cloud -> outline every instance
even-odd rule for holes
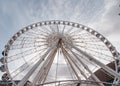
[[[120,31],[120,16],[117,15],[117,13],[119,6],[118,8],[119,1],[115,0],[117,1],[109,0],[105,0],[105,7],[104,5],[105,12],[104,12],[100,15],[103,15],[97,20],[94,21],[96,22],[91,22],[90,25],[94,27],[104,34],[106,36],[113,35],[114,34],[118,34]]]
[[[52,0],[44,1],[42,0],[42,2],[34,0],[35,1],[29,1],[28,6],[29,7],[31,11],[30,15],[32,15],[32,17],[42,20],[56,19],[65,20],[83,23],[92,21],[93,17],[97,17],[94,15],[96,15],[101,12],[102,12],[102,8],[104,5],[103,0],[95,0],[92,2],[89,0],[83,1],[85,0],[79,0],[81,1],[75,0],[62,0],[56,1],[58,0]]]
[[[119,7],[120,1],[116,0],[112,1],[114,0],[105,0],[104,3],[105,5],[103,9],[105,10],[101,15],[99,18],[94,21],[89,23],[89,24],[87,25],[92,27],[99,32],[105,36],[108,40],[112,42],[115,47],[117,47],[117,48],[120,53],[120,48],[119,50],[120,46],[119,47],[120,43],[120,39],[117,38],[120,37],[120,16],[118,14],[120,9]]]

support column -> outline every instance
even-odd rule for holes
[[[86,64],[84,64],[84,62],[79,58],[81,57],[79,57],[72,51],[71,50],[72,53],[79,61],[84,67],[91,75],[93,79],[97,82],[101,82],[100,81],[96,76],[93,72],[92,74],[92,72]],[[99,86],[105,86],[101,83],[98,83]]]
[[[107,72],[116,77],[120,79],[120,77],[119,73],[116,72],[112,69],[108,67],[93,57],[80,49],[70,44],[69,45],[71,46],[76,50],[82,54],[83,55],[90,60],[91,60],[102,68]]]
[[[18,85],[19,86],[24,86],[24,85],[27,81],[29,78],[34,72],[44,59],[48,54],[56,45],[57,44],[55,44],[51,46],[45,53],[41,58],[31,69],[23,78]]]
[[[66,54],[63,48],[62,49],[63,55],[65,56],[65,60],[66,58],[68,62],[75,74],[78,80],[81,81],[81,79],[78,74],[73,65],[69,58]]]

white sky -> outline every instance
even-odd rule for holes
[[[24,27],[30,24],[41,21],[48,20],[64,20],[76,22],[90,27],[99,32],[107,38],[117,49],[120,53],[120,16],[117,14],[120,13],[120,9],[119,4],[120,4],[120,0],[0,0],[0,53],[4,48],[4,46],[11,37],[18,31]],[[2,73],[0,71],[0,77]],[[0,57],[2,57],[1,53],[0,55]]]

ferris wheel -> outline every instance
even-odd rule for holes
[[[66,21],[56,20],[52,20],[50,21],[44,21],[32,24],[26,27],[25,27],[16,33],[14,35],[8,42],[5,46],[5,48],[3,52],[2,53],[3,57],[0,60],[3,65],[0,68],[1,72],[5,72],[2,77],[2,80],[8,81],[12,81],[13,86],[26,86],[24,85],[28,84],[31,86],[103,86],[108,82],[104,82],[95,74],[99,69],[103,72],[112,79],[113,79],[113,83],[108,83],[114,86],[118,86],[120,78],[120,73],[119,75],[120,68],[119,61],[119,57],[118,53],[113,45],[102,35],[93,29],[77,23]],[[114,69],[107,65],[111,63],[113,63],[114,67]],[[19,83],[14,82],[18,79]]]

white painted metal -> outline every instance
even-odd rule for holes
[[[42,75],[45,76],[44,73],[46,73],[45,69],[43,69],[48,67],[47,63],[48,64],[50,64],[48,63],[52,61],[53,62],[54,57],[51,56],[54,55],[56,51],[56,48],[58,46],[54,45],[55,47],[51,49],[53,50],[50,51],[50,55],[48,56],[40,70],[38,72],[33,81],[32,86],[35,86],[38,81],[38,84],[42,84],[39,82],[39,79],[41,79],[43,80],[42,76],[41,78]],[[50,60],[51,61],[49,61],[49,60]],[[40,81],[41,81],[42,80],[40,80]]]
[[[120,75],[117,70],[117,69],[119,65],[116,64],[116,59],[120,60],[117,53],[118,53],[112,44],[102,35],[92,29],[80,24],[75,23],[66,21],[54,20],[50,21],[45,21],[33,24],[26,27],[22,29],[13,36],[8,42],[3,53],[3,57],[0,61],[0,62],[6,66],[3,68],[1,67],[2,71],[4,69],[7,73],[11,81],[14,82],[14,77],[18,77],[16,76],[22,77],[18,74],[25,73],[22,71],[26,70],[27,74],[23,75],[23,76],[20,82],[17,86],[24,86],[24,85],[30,78],[35,72],[36,69],[41,65],[41,67],[36,75],[33,82],[32,80],[31,82],[33,86],[37,84],[46,83],[44,83],[50,71],[51,66],[54,61],[55,57],[58,58],[55,55],[58,49],[61,49],[62,51],[60,55],[63,55],[63,58],[67,60],[64,61],[69,64],[76,77],[76,79],[80,82],[82,82],[82,78],[81,78],[76,70],[80,70],[79,71],[86,80],[87,81],[83,83],[87,83],[88,80],[89,82],[89,77],[91,76],[94,80],[96,82],[101,82],[97,84],[100,86],[103,86],[103,84],[95,75],[93,71],[91,71],[87,64],[83,62],[79,55],[75,54],[77,53],[73,51],[73,49],[75,50],[84,56],[84,58],[86,58],[90,60],[88,61],[94,62],[95,65],[97,65],[111,75],[115,77],[114,84],[118,84],[120,80]],[[109,59],[101,58],[101,60],[105,61],[111,63],[109,62],[115,61],[115,71],[106,65],[105,63],[98,60],[92,56],[93,55],[100,55],[102,56],[109,57]],[[14,66],[9,64],[13,63],[11,62],[16,63],[16,60],[19,60],[23,63],[17,68],[15,64],[16,69],[15,70],[11,72],[10,66]],[[88,76],[81,70],[77,62],[81,62],[79,63],[87,70],[90,76]],[[36,63],[33,65],[29,71],[27,71],[28,64],[32,62],[33,58],[35,58]],[[111,56],[107,55],[102,52],[98,52],[96,46],[100,49],[103,50],[108,53],[111,53]],[[83,49],[83,48],[89,50],[86,53]],[[39,53],[34,55],[38,55],[38,57],[37,57],[32,54],[40,52]],[[88,42],[95,42],[100,44],[98,44],[90,43]],[[90,54],[92,52],[95,54],[90,55],[87,53],[90,52]],[[58,84],[57,81],[54,81],[55,85],[56,83]],[[9,55],[12,51],[13,55]],[[60,81],[59,85],[62,86],[61,82]],[[29,57],[30,59],[29,60],[25,60]],[[78,82],[77,83],[72,86],[76,86]],[[91,52],[90,51],[89,49],[93,49],[95,50],[91,50]],[[29,54],[30,54],[32,58],[30,58]],[[87,35],[88,39],[84,37],[86,37]],[[92,39],[89,38],[90,35]],[[87,46],[87,45],[91,45],[92,46]],[[76,59],[78,60],[76,63]],[[41,64],[42,62],[43,64],[42,66]],[[92,84],[93,83],[88,83],[90,84]],[[45,53],[42,52],[46,51],[45,52]],[[46,68],[46,70],[43,69]],[[86,85],[81,85],[84,86]]]
[[[81,78],[79,76],[72,63],[68,57],[65,53],[63,49],[63,53],[65,57],[70,65],[76,76],[79,81],[81,81]]]
[[[89,55],[85,52],[84,52],[76,47],[74,46],[72,46],[72,47],[81,53],[87,58],[89,58],[89,60],[91,60],[97,64],[106,71],[112,75],[118,78],[120,78],[120,77],[119,73],[116,72],[112,69],[111,69],[105,65],[101,63],[101,62]]]
[[[53,48],[55,45],[54,46],[49,48],[46,52],[41,58],[32,68],[27,74],[20,82],[18,85],[19,86],[23,86],[26,82],[28,79],[33,73],[40,64],[43,60],[44,62],[44,59]]]
[[[100,81],[96,76],[93,72],[92,74],[92,72],[88,67],[88,66],[84,64],[82,60],[79,58],[81,57],[79,57],[72,51],[71,50],[72,53],[79,61],[85,68],[91,75],[91,76],[96,82],[100,82]],[[98,83],[98,85],[103,86],[105,86],[101,83]]]

